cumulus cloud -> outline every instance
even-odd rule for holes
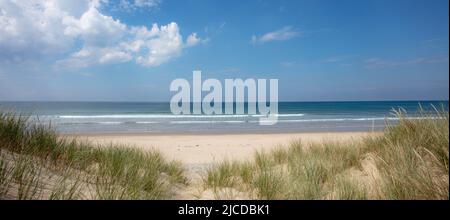
[[[146,51],[148,52],[137,57],[137,63],[147,66],[156,66],[168,61],[171,58],[179,56],[184,46],[181,35],[180,34],[178,25],[173,22],[164,26],[158,27],[158,25],[154,24],[151,30],[139,30],[144,33],[137,34],[138,38],[133,41],[130,41],[131,45],[135,46],[134,51]]]
[[[184,42],[177,23],[173,22],[166,25],[153,24],[149,30],[146,26],[130,26],[108,15],[103,14],[100,9],[106,0],[85,0],[77,1],[55,0],[40,0],[22,1],[0,0],[0,59],[10,59],[10,57],[29,57],[33,55],[56,55],[61,56],[65,54],[69,55],[57,61],[55,66],[59,68],[72,67],[87,67],[93,65],[126,62],[133,60],[137,63],[146,66],[155,66],[160,65],[180,55],[183,49],[196,45],[203,41],[195,33],[188,36]],[[160,1],[136,0],[129,3],[141,7],[152,7]]]
[[[252,35],[251,41],[253,44],[270,42],[271,41],[282,41],[291,39],[300,35],[300,32],[296,31],[292,26],[286,26],[278,30],[264,34],[261,36]]]
[[[64,18],[62,22],[65,27],[63,34],[67,36],[74,37],[79,37],[83,40],[85,44],[92,45],[98,45],[98,46],[111,44],[116,42],[122,39],[122,37],[126,34],[127,26],[123,24],[118,20],[114,20],[112,17],[101,14],[96,7],[90,7],[79,19],[69,16]]]
[[[55,67],[58,68],[82,68],[94,65],[105,64],[118,63],[127,62],[133,59],[132,54],[123,51],[119,48],[109,47],[85,47],[80,50],[71,54],[69,58],[57,61]]]
[[[66,11],[60,10],[59,5],[57,1],[18,1],[0,0],[0,48],[2,55],[11,56],[9,55],[30,56],[45,53],[43,54],[53,53],[61,50],[68,49],[68,45],[72,43],[73,38],[62,33],[65,27],[62,23],[62,19],[70,15],[71,11]],[[87,2],[80,1],[77,6],[88,8]]]

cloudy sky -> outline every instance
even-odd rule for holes
[[[170,82],[176,78],[191,78],[193,70],[203,70],[203,78],[279,78],[280,101],[311,101],[448,99],[449,81],[449,23],[448,0],[338,0],[282,0],[278,1],[262,0],[119,0],[0,0],[0,100],[99,101],[169,101],[172,94],[169,90]]]

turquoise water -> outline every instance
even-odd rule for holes
[[[398,101],[386,102],[279,102],[278,124],[268,126],[259,125],[260,115],[174,115],[170,112],[169,103],[143,102],[0,102],[0,109],[8,111],[14,111],[45,124],[51,123],[59,132],[66,133],[239,133],[292,132],[343,131],[366,131],[383,129],[386,120],[396,121],[392,114],[392,109],[404,108],[414,119],[420,105],[429,110],[434,106],[448,110],[448,101]]]

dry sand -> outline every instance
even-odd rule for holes
[[[186,165],[205,164],[221,161],[225,159],[242,160],[249,159],[253,156],[255,151],[268,150],[279,147],[287,147],[290,142],[299,139],[303,142],[314,142],[326,140],[343,141],[357,139],[375,133],[359,132],[335,132],[333,133],[296,133],[274,134],[224,134],[184,135],[179,134],[169,135],[122,134],[94,135],[82,135],[77,137],[81,139],[86,139],[95,143],[103,144],[114,143],[124,144],[138,147],[144,149],[156,149],[162,153],[166,158],[180,161]]]

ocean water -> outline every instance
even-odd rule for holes
[[[427,110],[432,110],[432,106],[448,110],[448,101],[395,101],[381,102],[279,102],[278,124],[268,126],[259,125],[260,114],[252,115],[173,115],[170,111],[169,103],[153,102],[0,102],[0,110],[18,112],[22,115],[43,124],[51,124],[57,131],[68,134],[105,133],[153,133],[157,134],[166,133],[234,133],[314,132],[327,131],[364,131],[381,130],[385,127],[386,121],[397,122],[391,110],[402,108],[408,112],[411,118],[419,117],[417,113],[420,105]]]

